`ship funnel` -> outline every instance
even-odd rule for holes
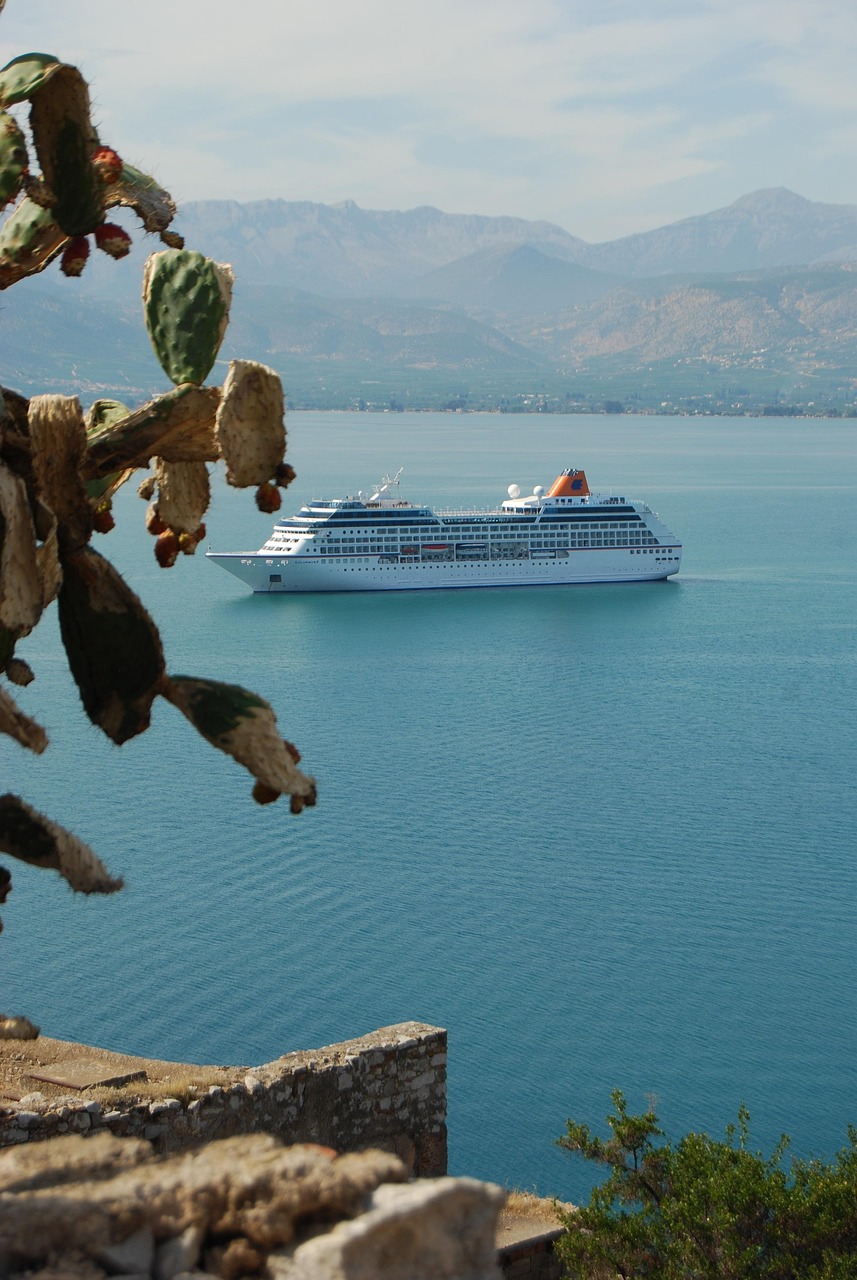
[[[548,497],[569,496],[587,496],[590,492],[586,479],[584,471],[575,469],[565,469],[556,479],[548,492]]]

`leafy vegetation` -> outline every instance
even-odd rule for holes
[[[848,1143],[829,1164],[817,1159],[786,1159],[789,1142],[784,1136],[769,1157],[749,1147],[749,1114],[740,1107],[737,1126],[729,1125],[723,1142],[702,1133],[690,1133],[674,1144],[667,1141],[653,1109],[630,1115],[624,1095],[618,1089],[612,1093],[614,1112],[606,1118],[612,1134],[605,1140],[594,1135],[586,1125],[569,1121],[558,1146],[609,1168],[607,1180],[593,1191],[587,1207],[559,1213],[566,1231],[557,1248],[572,1278],[587,1280],[646,1277],[658,1280],[849,1280],[857,1278],[857,1128],[848,1126]]]

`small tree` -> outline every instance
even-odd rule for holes
[[[557,1145],[610,1168],[609,1178],[592,1192],[588,1207],[559,1214],[567,1231],[558,1247],[571,1277],[593,1280],[640,1277],[667,1280],[852,1280],[857,1276],[857,1129],[848,1126],[848,1144],[830,1165],[818,1160],[792,1159],[788,1168],[783,1166],[789,1140],[783,1136],[770,1157],[749,1149],[749,1113],[740,1108],[737,1126],[727,1126],[725,1141],[717,1141],[705,1134],[689,1133],[676,1144],[655,1141],[665,1136],[652,1109],[640,1115],[630,1115],[622,1092],[611,1094],[615,1112],[606,1118],[613,1135],[605,1141],[593,1135],[587,1126],[570,1121]]]
[[[189,250],[169,227],[176,209],[168,193],[101,142],[91,117],[88,87],[79,70],[49,55],[35,53],[16,58],[0,71],[0,209],[10,207],[0,227],[0,289],[44,270],[58,258],[65,276],[81,275],[92,245],[116,259],[128,254],[128,232],[104,220],[109,207],[126,206],[137,214],[145,232],[158,235],[168,248],[149,257],[143,278],[143,305],[149,335],[172,389],[134,410],[115,401],[97,400],[85,415],[77,397],[38,395],[29,399],[0,387],[0,676],[0,731],[36,753],[48,746],[44,729],[16,705],[8,686],[29,684],[34,674],[14,651],[56,598],[63,644],[88,717],[117,745],[148,729],[153,700],[160,695],[180,710],[210,743],[231,755],[254,775],[253,799],[264,804],[288,793],[293,813],[315,802],[315,783],[297,768],[298,753],[277,731],[274,713],[264,700],[242,688],[202,678],[168,675],[158,630],[136,595],[104,556],[91,545],[93,534],[110,532],[112,494],[139,468],[154,468],[139,490],[150,503],[146,520],[159,564],[168,569],[180,553],[193,554],[202,537],[209,498],[208,465],[223,458],[230,485],[257,486],[257,505],[270,512],[280,505],[279,489],[295,475],[285,462],[284,394],[277,374],[259,363],[234,360],[222,388],[202,385],[214,364],[229,317],[232,270]],[[122,887],[91,850],[69,831],[36,811],[17,795],[0,795],[0,850],[34,865],[56,869],[77,891],[108,893]],[[0,867],[0,902],[10,888],[9,872]]]

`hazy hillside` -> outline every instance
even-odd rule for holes
[[[635,360],[717,357],[736,367],[777,359],[782,365],[849,361],[857,359],[857,266],[833,265],[821,267],[678,279],[667,277],[625,284],[601,299],[555,315],[505,324],[503,329],[546,361],[579,364],[602,357],[622,355]]]
[[[472,311],[525,314],[559,310],[603,296],[622,282],[621,277],[550,257],[529,244],[512,247],[503,246],[479,251],[438,268],[413,282],[407,292],[412,296],[444,301]]]
[[[244,291],[234,310],[228,336],[234,354],[246,357],[251,350],[281,369],[287,368],[290,357],[320,361],[356,361],[386,367],[446,368],[450,370],[503,367],[533,368],[540,360],[510,336],[454,310],[430,308],[397,300],[329,299],[292,290],[278,291],[257,287]]]

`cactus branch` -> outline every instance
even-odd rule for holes
[[[147,520],[159,565],[170,567],[181,552],[192,554],[204,534],[203,516],[209,501],[208,464],[225,458],[230,485],[257,486],[257,503],[270,510],[279,502],[279,488],[295,474],[283,460],[285,437],[283,389],[274,371],[250,361],[232,362],[224,389],[201,387],[217,359],[228,321],[233,280],[231,268],[185,249],[183,239],[169,227],[177,210],[168,192],[101,142],[91,117],[89,87],[78,69],[49,54],[31,53],[0,67],[0,210],[0,290],[37,274],[59,257],[62,273],[74,277],[84,271],[94,245],[118,260],[127,256],[131,240],[125,228],[104,219],[107,209],[127,206],[169,249],[149,256],[144,272],[144,319],[161,366],[176,386],[135,410],[116,401],[97,400],[85,417],[77,397],[38,394],[29,399],[0,387],[0,671],[11,685],[27,685],[34,674],[14,650],[57,598],[61,640],[87,716],[117,745],[148,729],[154,697],[161,695],[178,708],[206,740],[247,768],[255,779],[253,798],[264,805],[287,793],[293,813],[315,803],[315,781],[299,769],[297,750],[281,737],[269,703],[245,689],[204,679],[167,676],[159,631],[136,595],[112,565],[89,545],[94,533],[107,533],[113,525],[110,496],[138,468],[155,468],[141,490],[151,502]],[[76,891],[108,893],[121,887],[85,844],[14,795],[0,796],[0,850],[37,866],[55,868]],[[0,733],[38,754],[49,743],[44,729],[18,707],[5,682],[0,687]],[[39,1033],[31,1024],[0,1018],[0,1035]],[[15,109],[29,103],[30,135],[23,131]],[[0,867],[0,903],[10,887],[9,873]]]
[[[161,691],[164,697],[179,709],[212,745],[230,755],[239,763],[245,766],[263,787],[273,792],[272,798],[284,793],[290,794],[292,811],[299,812],[304,805],[313,806],[316,799],[315,781],[297,769],[297,751],[279,736],[274,712],[265,700],[241,687],[199,678],[176,676],[165,678]]]
[[[214,437],[214,423],[221,392],[216,388],[200,388],[192,384],[183,384],[139,408],[125,418],[110,422],[91,431],[84,468],[85,479],[96,479],[121,469],[147,466],[150,458],[156,455],[174,462],[215,461],[220,456]]]
[[[38,867],[56,870],[76,892],[108,894],[121,889],[123,881],[110,876],[102,863],[90,848],[67,830],[39,813],[14,794],[0,795],[0,850],[22,861]]]
[[[22,746],[40,755],[48,746],[48,738],[42,726],[22,712],[3,686],[0,684],[0,732],[15,739]]]

